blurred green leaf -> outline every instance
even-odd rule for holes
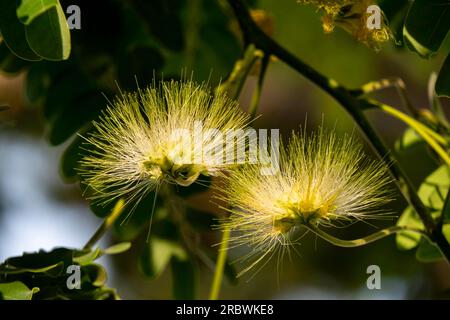
[[[86,250],[87,252],[82,251],[74,253],[73,261],[78,264],[82,266],[90,264],[94,261],[100,256],[102,252],[98,247],[97,249],[90,251],[92,250]]]
[[[444,62],[444,63],[440,71],[436,82],[435,89],[438,96],[442,96],[449,97],[450,99],[450,54],[449,54]]]
[[[442,228],[442,230],[443,234],[449,243],[450,243],[450,224],[444,224]]]
[[[173,293],[174,299],[181,300],[191,300],[195,299],[196,295],[197,270],[194,262],[188,259],[180,259],[175,257],[171,259],[172,279],[172,283]]]
[[[119,254],[128,250],[131,246],[131,242],[122,242],[105,249],[96,248],[95,250],[87,250],[75,251],[74,254],[73,261],[81,266],[85,266],[93,263],[97,259],[105,254],[110,255]]]
[[[412,147],[423,142],[423,140],[413,129],[409,128],[405,130],[405,131],[401,138],[397,141],[395,145],[396,151],[400,153],[403,152],[407,151],[407,149]]]
[[[427,240],[423,238],[416,252],[416,257],[419,261],[427,263],[441,260],[443,257],[438,247]]]
[[[160,276],[167,266],[172,257],[177,257],[180,259],[186,259],[186,253],[183,247],[179,243],[165,239],[159,238],[155,236],[152,236],[149,241],[146,245],[142,254],[140,257],[139,264],[140,269],[147,277],[152,278],[156,278]]]
[[[10,270],[18,269],[22,269],[26,270],[30,272],[45,272],[52,271],[53,274],[61,272],[64,265],[69,265],[72,260],[72,250],[64,248],[57,248],[49,252],[47,252],[42,250],[38,252],[32,253],[24,253],[22,256],[9,258],[4,262],[0,268],[0,272],[2,272],[3,268],[7,268]]]
[[[444,259],[444,257],[441,252],[439,248],[434,244],[429,242],[427,239],[423,238],[416,253],[416,257],[419,261],[424,262],[433,262],[438,261]],[[448,242],[450,242],[450,224],[442,226],[442,231],[444,235]]]
[[[54,60],[56,61],[68,59],[71,51],[70,32],[64,13],[61,7],[58,3],[37,16],[25,27],[26,38],[31,49],[40,56],[48,60]]]
[[[122,253],[130,249],[131,245],[131,243],[129,242],[122,242],[109,247],[101,251],[105,254],[112,255],[113,255]]]
[[[443,165],[428,176],[422,184],[419,189],[418,194],[421,199],[427,207],[434,211],[441,211],[443,207],[444,203],[450,184],[450,170],[448,166]]]
[[[0,32],[3,39],[9,49],[18,57],[25,60],[34,61],[38,61],[42,58],[34,52],[30,47],[26,38],[25,27],[17,18],[16,11],[18,1],[14,0],[9,0],[7,1],[0,1]]]
[[[415,248],[419,243],[421,238],[420,234],[413,232],[401,232],[396,235],[396,239],[397,247],[401,250],[409,250]],[[412,228],[424,229],[423,225],[420,219],[417,214],[412,208],[408,206],[402,214],[397,223],[398,226],[408,226]]]
[[[9,300],[31,300],[35,293],[39,292],[39,288],[35,287],[30,290],[26,285],[19,281],[15,281],[8,283],[0,283],[0,299]]]
[[[91,282],[93,286],[100,287],[101,287],[106,284],[107,278],[107,274],[105,270],[101,265],[97,264],[89,264],[83,269],[88,275],[90,280],[90,284]]]
[[[100,249],[92,251],[88,250],[81,250],[62,248],[57,248],[48,252],[42,250],[35,253],[28,253],[18,257],[14,257],[7,259],[4,263],[0,265],[0,284],[20,281],[29,288],[39,288],[32,297],[33,300],[72,299],[119,299],[114,289],[106,288],[105,284],[107,277],[105,269],[100,265],[93,263],[102,253]],[[70,290],[67,286],[68,277],[73,274],[67,273],[68,267],[74,265],[79,266],[81,278],[81,289],[77,290]]]
[[[0,272],[1,272],[7,275],[25,273],[44,273],[50,276],[55,276],[60,275],[64,268],[64,263],[62,262],[58,262],[58,263],[44,267],[38,268],[29,268],[21,267],[19,268],[13,267],[9,264],[6,265],[6,267],[0,267]]]
[[[407,14],[410,3],[408,0],[394,0],[396,1],[388,0],[381,0],[377,2],[384,13],[389,23],[389,26],[393,32],[395,37],[398,42],[403,40],[402,34],[405,16]]]
[[[434,218],[439,217],[442,213],[445,200],[450,184],[450,173],[449,169],[445,164],[433,172],[424,180],[419,189],[418,194],[423,202],[430,210]],[[419,234],[412,232],[404,232],[397,234],[396,239],[398,248],[402,250],[409,250],[416,247],[419,243],[421,237]],[[424,230],[423,224],[416,212],[409,206],[408,206],[398,220],[397,225],[402,226],[407,226]]]
[[[38,16],[44,13],[48,10],[59,5],[58,0],[22,0],[16,11],[17,16],[22,23],[28,25]]]
[[[398,160],[403,168],[409,176],[415,186],[419,187],[425,178],[437,168],[437,164],[431,156],[426,142],[411,128],[407,128],[400,139],[395,142],[395,152],[396,150]],[[414,162],[410,160],[414,158]]]
[[[444,40],[450,28],[450,2],[447,0],[415,0],[412,5],[408,13],[403,31],[405,41],[411,50],[416,52],[423,57],[427,58],[436,53]]]

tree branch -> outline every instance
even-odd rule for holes
[[[235,15],[239,23],[243,36],[246,45],[253,44],[264,52],[268,56],[273,55],[294,69],[330,95],[343,106],[356,122],[370,144],[376,152],[380,159],[385,162],[400,191],[408,202],[416,211],[420,217],[425,227],[427,234],[438,244],[445,255],[450,262],[450,244],[445,239],[442,233],[432,218],[428,210],[419,197],[414,187],[409,179],[398,164],[395,158],[388,150],[380,138],[363,113],[364,109],[372,104],[363,99],[360,99],[352,94],[351,91],[334,80],[326,77],[299,59],[268,36],[260,29],[252,19],[247,8],[241,0],[227,0]]]

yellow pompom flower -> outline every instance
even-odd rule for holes
[[[249,254],[242,259],[254,260],[249,267],[243,270],[241,274],[249,270],[265,258],[270,258],[277,252],[284,254],[282,249],[291,248],[293,232],[303,225],[308,224],[318,226],[333,226],[340,222],[344,223],[364,219],[379,218],[383,216],[380,206],[391,200],[387,189],[390,179],[385,166],[380,162],[368,160],[362,151],[361,147],[353,137],[345,137],[339,140],[333,133],[327,133],[322,129],[308,138],[305,134],[298,136],[293,134],[288,147],[281,150],[279,174],[262,176],[257,166],[247,166],[227,177],[225,183],[219,187],[217,198],[229,204],[230,216],[221,223],[221,228],[231,231],[230,247],[244,245],[252,248]]]
[[[87,155],[80,161],[80,175],[84,183],[93,191],[90,198],[102,204],[106,204],[120,197],[124,197],[127,202],[141,198],[149,192],[154,190],[164,182],[187,187],[196,181],[200,175],[213,175],[220,171],[230,168],[231,164],[204,158],[206,153],[213,154],[213,150],[219,150],[223,142],[220,138],[214,135],[215,130],[222,131],[245,128],[249,122],[249,116],[239,109],[237,103],[230,99],[223,93],[214,93],[204,84],[197,84],[191,81],[170,81],[133,93],[122,94],[103,113],[99,120],[93,122],[94,132],[85,136]],[[215,129],[198,135],[195,128],[200,125],[205,128]]]

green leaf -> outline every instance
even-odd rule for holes
[[[65,266],[72,264],[72,260],[73,250],[65,248],[56,248],[49,252],[41,250],[41,251],[33,253],[25,253],[21,256],[8,258],[4,263],[0,265],[0,280],[3,273],[5,275],[17,275],[29,273],[35,274],[39,274],[41,273],[49,277],[55,277],[59,276],[65,272]]]
[[[447,196],[448,198],[446,199],[447,203],[447,205],[444,205],[444,207],[442,213],[444,217],[444,224],[446,223],[450,223],[450,192]]]
[[[131,243],[129,242],[121,242],[123,243],[119,243],[101,251],[105,254],[112,255],[113,255],[122,253],[130,249],[131,245]]]
[[[49,252],[41,251],[7,259],[0,267],[0,282],[7,282],[20,281],[29,288],[40,288],[39,293],[32,298],[38,300],[71,299],[117,299],[118,297],[115,290],[106,287],[105,284],[107,277],[105,269],[101,266],[92,262],[96,259],[101,256],[102,252],[98,249],[93,251],[62,248],[57,248]],[[68,266],[75,264],[81,265],[81,290],[69,290],[66,283],[68,278],[66,271]],[[0,289],[0,297],[3,295]],[[55,265],[59,267],[55,270]]]
[[[186,259],[186,253],[179,243],[165,239],[159,238],[155,236],[152,236],[148,243],[147,243],[143,253],[140,257],[139,263],[139,267],[142,272],[149,278],[156,278],[160,276],[163,272],[168,264],[170,260],[173,256],[177,257],[180,259]]]
[[[444,203],[450,184],[450,170],[448,166],[443,165],[428,176],[422,184],[419,189],[418,194],[421,199],[427,207],[434,211],[442,211]]]
[[[23,24],[28,25],[38,16],[46,12],[46,11],[59,5],[58,0],[22,0],[20,5],[17,9],[16,13],[18,18]]]
[[[438,76],[434,71],[430,76],[428,83],[428,96],[429,104],[431,111],[436,118],[436,119],[441,125],[445,127],[449,127],[450,123],[448,122],[447,117],[444,111],[444,109],[438,95],[436,91],[436,84]]]
[[[171,260],[172,278],[173,298],[180,300],[190,300],[195,299],[196,295],[196,284],[197,272],[195,264],[190,259],[184,259],[174,258]]]
[[[0,266],[0,272],[5,274],[8,275],[26,273],[44,273],[50,276],[57,276],[61,274],[63,272],[64,268],[64,263],[62,262],[58,262],[58,263],[46,267],[38,268],[22,268],[24,267],[19,268],[11,267],[10,265],[6,265],[5,267]]]
[[[443,165],[428,176],[421,185],[419,189],[418,194],[425,206],[429,208],[434,218],[439,217],[442,213],[445,201],[450,184],[450,171],[447,165]],[[412,232],[404,232],[397,234],[396,239],[398,248],[402,250],[409,250],[414,248],[418,245],[421,238],[419,234]],[[424,230],[423,224],[416,212],[408,205],[396,224],[402,226],[407,226]]]
[[[433,262],[438,261],[444,259],[444,257],[441,252],[439,248],[434,244],[429,242],[427,239],[423,238],[417,251],[416,252],[416,257],[419,261],[426,262]],[[450,224],[442,226],[442,231],[444,235],[448,242],[450,242]]]
[[[420,243],[421,235],[415,232],[401,232],[396,235],[396,241],[397,247],[401,250],[409,250],[414,248]],[[423,225],[419,217],[415,211],[411,207],[407,207],[397,222],[397,226],[408,226],[412,228],[424,229]]]
[[[30,47],[26,38],[25,27],[18,19],[16,15],[16,9],[18,1],[14,0],[10,0],[6,1],[0,1],[0,32],[3,39],[9,49],[18,57],[25,60],[34,61],[38,61],[42,58],[34,52]]]
[[[30,290],[26,285],[19,281],[15,281],[8,283],[0,283],[0,295],[1,299],[8,300],[31,300],[35,293],[39,292],[39,287],[34,287]]]
[[[59,4],[50,8],[33,19],[30,24],[25,26],[26,37],[30,48],[38,55],[48,60],[60,61],[68,59],[71,51],[70,34],[69,28],[63,10]]]
[[[396,140],[395,148],[397,152],[404,152],[409,148],[410,148],[415,145],[419,144],[423,142],[423,140],[413,129],[409,128],[407,129],[406,129],[402,137],[397,141]]]
[[[52,144],[56,144],[61,143],[71,136],[83,125],[97,115],[100,109],[106,105],[106,100],[101,94],[92,79],[82,72],[82,67],[73,59],[55,64],[50,64],[47,71],[51,72],[51,80],[48,88],[44,106],[44,113],[49,138]]]
[[[378,3],[380,7],[385,15],[389,23],[389,26],[393,32],[396,39],[399,43],[402,39],[402,31],[404,23],[404,18],[408,12],[409,6],[409,0],[394,0],[396,1],[388,0],[379,0]]]
[[[450,54],[448,54],[446,59],[439,73],[439,75],[437,79],[435,87],[436,93],[438,96],[442,96],[449,97],[450,99]]]
[[[94,261],[100,256],[101,256],[102,252],[98,247],[97,249],[93,250],[89,250],[86,252],[82,251],[74,254],[74,256],[73,261],[78,264],[82,266],[84,266],[90,264]]]
[[[450,224],[444,224],[442,228],[442,231],[444,236],[450,244]]]
[[[419,261],[427,263],[441,260],[443,257],[438,247],[427,240],[423,239],[420,243],[420,244],[416,252],[416,257]]]
[[[90,264],[100,257],[105,254],[112,255],[121,253],[127,251],[131,246],[131,242],[124,242],[112,246],[108,248],[103,250],[97,247],[95,250],[87,250],[75,251],[74,254],[73,261],[81,266],[85,266]]]
[[[406,172],[410,177],[415,186],[419,187],[425,178],[437,168],[436,162],[434,160],[429,154],[429,150],[426,142],[411,128],[407,128],[400,139],[396,141],[395,148],[398,160]],[[410,160],[414,158],[414,162]]]
[[[83,272],[84,271],[88,274],[90,282],[93,286],[100,287],[101,287],[106,283],[107,279],[107,274],[105,270],[101,265],[95,264],[89,264],[83,268]]]
[[[403,31],[403,35],[406,42],[410,49],[416,52],[423,57],[429,57],[437,52],[445,38],[450,28],[450,2],[447,0],[415,0],[408,13]]]
[[[404,8],[404,7],[408,5],[408,0],[398,0],[394,1],[390,0],[379,0],[378,3],[383,12],[386,16],[389,21],[390,21],[397,15],[401,13]]]

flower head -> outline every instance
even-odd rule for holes
[[[388,41],[393,38],[392,32],[387,24],[386,18],[382,15],[379,27],[375,28],[369,27],[368,22],[372,13],[367,9],[376,4],[376,0],[297,0],[302,4],[312,4],[324,12],[322,19],[323,30],[327,33],[332,32],[337,26],[343,29],[352,35],[355,39],[378,51],[380,44]]]
[[[224,93],[214,93],[204,84],[200,85],[190,81],[170,81],[133,93],[124,94],[113,102],[104,112],[98,121],[94,122],[95,131],[85,137],[88,153],[80,162],[80,174],[84,182],[94,191],[91,199],[106,203],[123,196],[127,202],[143,196],[164,182],[187,186],[195,182],[200,175],[213,175],[218,172],[229,168],[231,164],[205,159],[204,154],[214,154],[214,150],[219,150],[223,142],[214,134],[215,130],[223,131],[246,127],[250,118],[238,108],[237,103],[226,97]],[[196,135],[195,127],[199,125],[215,129],[206,134]]]
[[[230,229],[232,233],[230,240],[231,246],[248,245],[254,248],[249,255],[259,257],[246,271],[267,256],[272,256],[277,249],[292,244],[291,236],[293,231],[303,224],[309,224],[333,226],[340,222],[359,220],[380,217],[381,212],[379,206],[389,201],[387,185],[390,181],[383,164],[366,159],[359,144],[351,136],[339,140],[333,133],[327,133],[322,130],[308,138],[304,133],[300,136],[293,134],[288,147],[281,151],[280,162],[280,172],[275,175],[262,176],[256,166],[248,166],[226,178],[226,183],[220,187],[218,198],[227,202],[230,206],[230,217],[224,221],[221,228]]]

